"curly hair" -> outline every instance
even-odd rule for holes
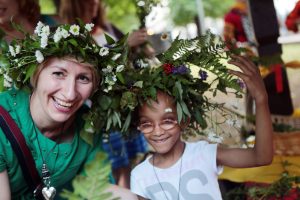
[[[39,21],[40,17],[40,10],[39,1],[37,0],[17,0],[17,1],[19,5],[19,12],[21,12],[23,16],[25,16],[28,20],[30,22],[33,24],[35,24]]]

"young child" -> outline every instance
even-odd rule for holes
[[[242,71],[228,71],[233,75],[240,77],[244,82],[255,101],[256,109],[256,134],[255,147],[246,149],[238,148],[225,148],[221,147],[216,144],[210,144],[205,141],[201,141],[194,143],[185,142],[181,140],[181,133],[188,124],[189,120],[184,121],[178,121],[178,105],[175,97],[168,94],[157,88],[157,99],[143,104],[139,107],[139,118],[138,129],[143,132],[146,139],[155,151],[155,153],[133,169],[131,173],[131,191],[138,195],[139,199],[164,200],[194,200],[198,199],[215,200],[222,199],[218,184],[218,176],[222,171],[222,166],[237,167],[237,168],[262,166],[270,164],[273,158],[272,127],[268,104],[268,99],[264,84],[257,68],[249,59],[239,56],[233,56],[229,63],[239,67]]]

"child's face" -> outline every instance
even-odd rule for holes
[[[171,97],[164,93],[158,91],[157,96],[157,101],[152,101],[150,106],[145,102],[139,110],[139,125],[138,127],[140,131],[144,133],[145,137],[150,145],[154,148],[156,152],[161,153],[166,153],[176,146],[180,141],[181,129],[177,121],[177,117],[176,108],[173,101],[172,97]]]

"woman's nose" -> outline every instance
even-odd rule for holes
[[[67,80],[64,85],[63,88],[64,86],[64,94],[63,94],[67,100],[71,101],[75,99],[77,95],[76,80],[74,79],[67,79]]]

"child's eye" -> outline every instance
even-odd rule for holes
[[[83,83],[89,83],[90,82],[90,78],[84,75],[80,75],[78,78],[79,81]]]
[[[139,127],[142,128],[148,128],[153,126],[153,124],[149,122],[143,122],[145,123],[140,123]]]
[[[172,124],[176,123],[176,120],[169,118],[171,119],[167,118],[169,119],[164,119],[162,122],[162,124]]]

